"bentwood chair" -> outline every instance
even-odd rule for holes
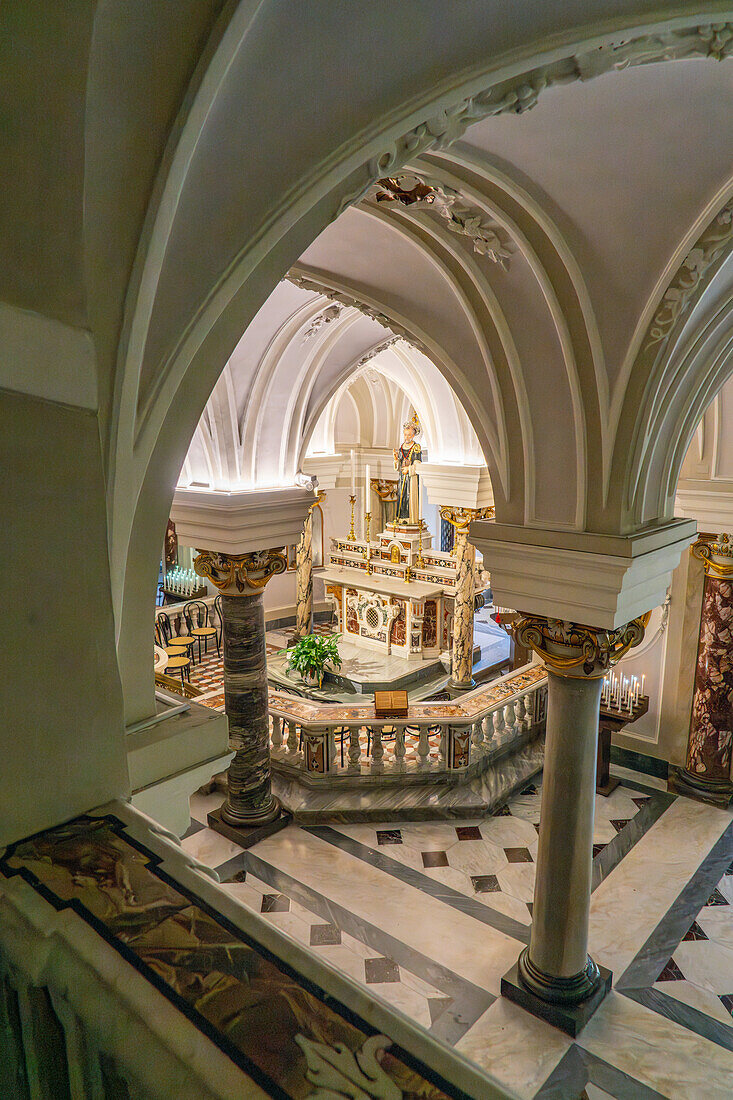
[[[190,681],[190,660],[186,653],[186,648],[182,646],[166,645],[166,635],[162,624],[156,620],[155,627],[155,636],[157,644],[163,649],[168,659],[165,668],[165,672],[180,672],[182,685],[185,679]]]
[[[191,662],[193,664],[193,654],[192,650],[194,645],[195,639],[187,634],[179,635],[175,635],[168,613],[164,612],[157,613],[156,624],[156,631],[159,625],[164,641],[163,649],[172,646],[182,648]]]
[[[216,641],[218,655],[220,655],[220,648],[217,628],[209,624],[209,607],[201,601],[189,601],[184,607],[183,612],[190,636],[198,641],[199,662],[202,658],[201,649],[201,642],[204,641],[204,653],[208,653],[208,642],[211,637]]]

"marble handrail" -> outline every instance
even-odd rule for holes
[[[360,705],[331,705],[273,690],[269,697],[272,749],[275,760],[307,771],[312,777],[373,775],[388,772],[464,771],[477,758],[519,737],[544,717],[547,676],[543,665],[533,663],[452,700],[411,704],[406,717],[397,719],[376,719],[373,703]],[[406,733],[417,735],[417,744],[407,758]],[[365,742],[367,762],[363,762]]]

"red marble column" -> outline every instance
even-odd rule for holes
[[[716,543],[698,542],[692,548],[692,552],[704,562],[706,570],[693,698],[685,769],[674,778],[672,785],[681,792],[726,806],[733,796],[733,784],[731,780],[731,754],[733,746],[733,551],[727,535],[721,535]]]

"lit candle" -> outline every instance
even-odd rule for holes
[[[353,447],[350,451],[351,471],[351,496],[356,497],[356,477],[355,454]]]
[[[641,694],[643,695],[644,694],[645,682],[645,675],[642,675],[641,690]]]

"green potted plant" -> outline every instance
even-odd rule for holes
[[[298,672],[303,679],[321,688],[326,667],[329,663],[336,669],[341,667],[342,661],[338,651],[338,641],[342,635],[323,636],[311,633],[298,641],[293,647],[285,652],[289,658],[288,665],[289,669]]]

